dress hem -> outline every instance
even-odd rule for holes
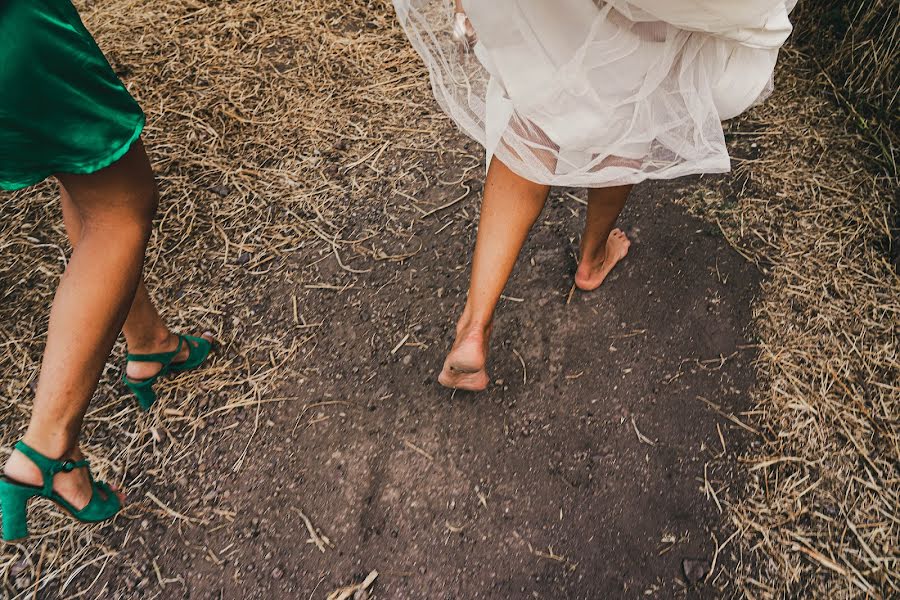
[[[63,173],[81,175],[92,174],[110,166],[122,158],[139,138],[142,133],[146,123],[146,116],[142,114],[128,140],[112,152],[105,155],[101,158],[79,163],[54,166],[42,170],[40,175],[35,175],[19,181],[6,181],[0,180],[0,190],[7,191],[14,191],[35,185],[57,173]]]

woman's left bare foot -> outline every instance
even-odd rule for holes
[[[602,251],[598,252],[582,247],[582,256],[575,277],[575,283],[578,288],[585,291],[592,291],[600,286],[614,266],[627,255],[631,242],[621,229],[616,228],[612,230]]]

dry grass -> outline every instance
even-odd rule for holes
[[[747,489],[731,500],[731,516],[742,535],[741,558],[746,565],[737,582],[748,598],[885,598],[900,595],[900,422],[900,348],[897,341],[900,318],[900,280],[889,260],[891,200],[897,182],[880,175],[861,150],[868,144],[818,91],[816,64],[795,51],[786,53],[777,80],[778,90],[767,103],[730,126],[736,173],[722,188],[701,191],[684,201],[691,210],[716,223],[737,249],[765,269],[768,276],[754,308],[755,330],[761,348],[757,364],[762,378],[753,410],[746,416],[761,433],[744,458],[750,476]]]
[[[819,73],[815,77],[845,112],[848,123],[859,130],[863,138],[861,149],[870,146],[867,150],[870,157],[897,178],[898,174],[895,152],[900,138],[897,116],[897,103],[900,86],[900,4],[892,0],[825,0],[813,3],[801,2],[794,16],[797,24],[795,44],[808,48]]]

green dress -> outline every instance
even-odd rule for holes
[[[139,137],[144,125],[144,114],[113,71],[69,0],[0,0],[0,189],[12,190],[32,185],[55,173],[86,174],[96,172],[121,158]]]

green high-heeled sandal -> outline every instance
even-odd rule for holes
[[[6,542],[28,537],[27,502],[34,497],[43,497],[51,500],[79,521],[87,523],[101,522],[114,516],[122,507],[119,498],[106,483],[94,481],[87,459],[75,461],[50,459],[20,441],[15,444],[15,448],[33,462],[41,472],[43,479],[43,487],[29,485],[17,482],[5,476],[0,477],[0,518],[2,518],[2,539]],[[68,472],[79,468],[87,468],[92,488],[92,496],[87,505],[79,510],[72,505],[53,490],[53,480],[55,473]]]
[[[147,379],[137,381],[129,379],[124,372],[122,378],[126,386],[135,396],[141,408],[148,412],[158,397],[152,387],[158,379],[170,373],[188,371],[196,368],[204,362],[212,350],[212,345],[210,341],[201,337],[186,335],[178,335],[179,340],[177,348],[170,352],[147,354],[128,354],[125,361],[146,362],[157,362],[162,364],[160,371],[155,375]],[[172,362],[181,351],[186,342],[191,351],[185,361],[176,363]]]

